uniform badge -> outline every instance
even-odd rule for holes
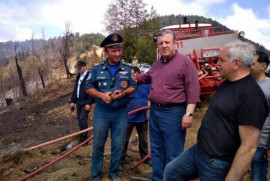
[[[98,75],[97,80],[103,80],[107,78],[105,77],[103,77],[99,76]]]
[[[103,74],[105,72],[102,71],[99,73]]]
[[[118,39],[117,35],[115,33],[112,38],[114,39],[112,40],[116,42]]]
[[[128,85],[127,81],[122,81],[121,84],[121,88],[125,88],[124,89],[128,87]]]
[[[122,75],[127,75],[128,73],[128,71],[120,71],[118,72]]]
[[[103,85],[104,86],[106,87],[107,86],[107,82],[104,82]]]

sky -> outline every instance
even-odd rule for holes
[[[21,41],[33,38],[41,38],[41,33],[44,29],[46,39],[52,37],[61,36],[65,31],[65,23],[70,22],[72,32],[79,32],[80,34],[91,33],[101,33],[106,36],[109,32],[105,32],[105,27],[103,23],[104,19],[104,15],[110,5],[115,0],[39,0],[0,0],[0,42],[11,41]],[[217,21],[231,29],[245,32],[245,37],[264,46],[270,51],[270,0],[181,0],[142,0],[149,6],[149,10],[152,5],[159,15],[197,15],[204,16]]]

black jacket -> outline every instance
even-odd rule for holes
[[[87,73],[84,78],[80,85],[79,99],[78,97],[77,99],[77,90],[78,82],[80,78],[80,74],[77,75],[74,88],[73,92],[71,96],[71,102],[74,103],[75,103],[81,106],[88,104],[90,105],[95,102],[94,98],[90,96],[90,95],[86,93],[85,87],[85,83],[87,78],[88,77],[90,72],[88,70]]]

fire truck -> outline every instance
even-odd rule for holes
[[[200,23],[199,24],[197,20],[194,24],[186,23],[181,24],[177,25],[173,25],[164,27],[160,30],[165,29],[172,30],[176,37],[175,47],[178,52],[187,56],[193,61],[198,71],[198,75],[200,83],[201,89],[201,95],[205,95],[214,93],[218,87],[224,80],[220,75],[219,69],[216,64],[218,60],[221,49],[226,43],[240,39],[244,36],[244,32],[242,31],[239,32],[235,30],[227,30],[223,27],[214,27],[210,24]],[[186,22],[185,17],[183,22]],[[157,51],[157,57],[159,54]]]

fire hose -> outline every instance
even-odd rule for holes
[[[91,127],[86,129],[85,129],[81,131],[68,135],[57,139],[46,142],[35,146],[29,147],[31,148],[24,149],[24,151],[28,151],[41,147],[57,142],[68,138],[73,136],[78,135],[85,132],[89,131],[93,129],[93,127]]]
[[[135,163],[135,167],[136,167],[142,164],[145,160],[151,156],[151,153],[148,153],[144,158],[140,160]]]
[[[148,106],[146,106],[136,109],[132,111],[128,112],[128,116],[129,115],[142,110],[149,109],[150,108],[149,104]]]
[[[89,141],[93,139],[93,136],[90,137],[83,142],[78,145],[75,147],[74,147],[66,153],[56,159],[51,162],[47,164],[42,167],[41,167],[33,172],[27,175],[22,178],[21,178],[16,181],[22,181],[27,179],[31,177],[44,169],[50,166],[59,161],[73,152]]]
[[[76,150],[89,141],[93,139],[93,136],[91,136],[83,142],[78,145],[74,147],[69,151],[51,162],[38,169],[27,175],[22,178],[21,178],[16,181],[22,181],[27,179],[31,177],[41,171],[57,162],[61,160]],[[93,129],[93,127],[91,127],[86,129],[69,135],[53,140],[37,145],[24,150],[24,151],[28,151],[44,146],[60,141],[65,139],[88,131]],[[142,107],[129,112],[128,111],[128,115],[129,115],[142,110],[149,109],[150,106],[148,105],[149,106]],[[137,161],[135,165],[136,166],[138,166],[144,162],[151,154],[149,153],[148,155],[141,160]]]
[[[85,129],[81,131],[68,135],[57,139],[46,142],[35,146],[29,147],[31,148],[24,149],[24,151],[28,151],[42,147],[56,142],[66,139],[70,137],[72,137],[76,135],[78,135],[85,132],[89,131],[93,129],[93,127],[91,127],[86,129]],[[128,112],[128,116],[129,115],[142,110],[148,109],[150,108],[149,104],[148,106],[146,106],[136,109],[132,111]]]

